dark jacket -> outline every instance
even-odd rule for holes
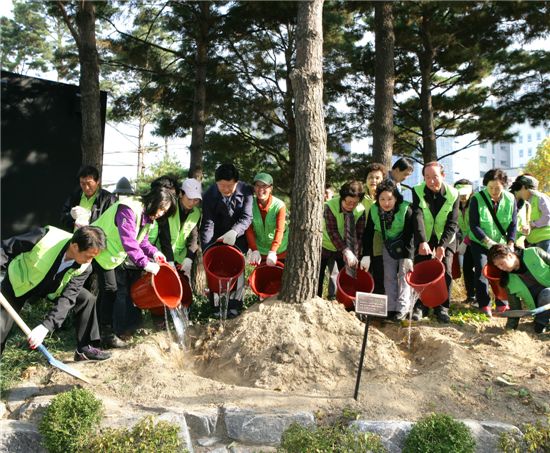
[[[71,279],[58,298],[54,301],[54,305],[42,323],[50,332],[60,327],[64,321],[70,309],[75,305],[77,297],[83,287],[84,283],[93,270],[91,264],[83,273]],[[45,235],[47,231],[45,228],[39,228],[22,235],[9,238],[1,242],[2,253],[0,263],[3,268],[7,268],[10,261],[20,254],[31,250]],[[58,288],[63,277],[68,270],[80,267],[75,261],[71,266],[56,274],[62,259],[70,242],[68,242],[58,255],[50,269],[44,278],[38,285],[22,296],[25,300],[45,297],[49,294],[54,292]],[[9,276],[7,273],[5,279],[2,283],[2,287],[9,284]]]
[[[236,246],[244,253],[248,250],[248,245],[246,240],[245,233],[252,221],[253,192],[253,188],[240,180],[231,199],[231,211],[226,205],[221,194],[218,189],[215,183],[205,192],[202,202],[203,215],[201,227],[201,243],[203,250],[208,246],[214,243],[218,238],[231,229],[235,230],[237,234]]]
[[[426,237],[423,213],[419,205],[419,199],[415,190],[413,190],[413,200],[412,205],[414,216],[413,230],[415,247],[418,248],[419,244],[423,242],[428,242],[431,248],[438,247],[449,248],[452,252],[456,252],[457,242],[456,238],[459,229],[458,222],[459,205],[460,201],[458,197],[447,217],[443,233],[440,240],[437,239],[434,228],[431,239]],[[424,197],[435,220],[435,218],[445,202],[445,189],[444,185],[438,193],[434,193],[426,186],[424,189]]]
[[[70,213],[71,209],[76,206],[79,205],[82,194],[82,190],[79,186],[65,202],[62,209],[60,223],[62,228],[70,232],[74,231],[74,220]],[[99,187],[99,191],[92,207],[91,215],[89,223],[91,224],[113,204],[116,202],[116,197],[110,192]]]

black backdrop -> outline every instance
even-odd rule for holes
[[[3,239],[38,226],[53,225],[59,226],[59,218],[63,203],[78,183],[76,175],[81,165],[81,150],[80,146],[81,124],[79,87],[20,75],[2,70],[1,77],[1,136],[0,140],[1,152],[1,235]],[[104,129],[107,94],[101,91],[102,124]]]

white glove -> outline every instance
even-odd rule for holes
[[[185,258],[182,264],[181,269],[185,275],[189,278],[191,277],[191,270],[193,262],[190,258]]]
[[[345,249],[343,252],[343,257],[344,261],[348,267],[353,268],[357,266],[358,262],[358,260],[354,253],[349,249]]]
[[[257,250],[253,250],[249,249],[247,256],[248,264],[251,265],[256,265],[260,264],[261,260],[261,255],[259,251]]]
[[[40,324],[34,328],[30,333],[28,339],[30,347],[34,349],[42,344],[43,341],[49,332],[49,331],[44,325]]]
[[[464,255],[466,251],[467,247],[467,244],[464,242],[462,242],[459,246],[457,251],[460,255]]]
[[[273,251],[270,251],[267,256],[266,263],[269,266],[275,266],[277,262],[277,253]]]
[[[365,256],[361,259],[360,266],[360,267],[363,271],[368,272],[370,265],[371,260],[370,256]]]
[[[487,237],[483,240],[483,244],[489,249],[493,246],[497,244],[497,243],[488,237]]]
[[[75,206],[70,210],[70,214],[73,219],[77,219],[77,217],[84,216],[86,211],[88,211],[86,209],[80,206]]]
[[[220,240],[225,244],[232,246],[235,244],[237,236],[237,232],[233,230],[229,230],[223,235],[218,238],[218,242]]]
[[[148,262],[146,266],[144,268],[145,271],[154,274],[152,275],[157,275],[160,269],[160,265],[158,263],[152,262]]]
[[[413,270],[413,260],[408,258],[407,258],[403,260],[403,270],[406,274],[407,273]]]
[[[153,258],[156,263],[165,263],[167,262],[166,257],[161,251],[158,251],[154,253]]]

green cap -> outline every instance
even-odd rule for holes
[[[267,173],[258,173],[254,178],[254,183],[258,181],[270,186],[273,185],[273,180],[272,176]]]

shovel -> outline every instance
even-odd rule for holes
[[[52,356],[43,344],[41,344],[36,348],[45,356],[49,363],[51,365],[70,375],[79,379],[87,383],[91,383],[90,380],[77,370],[70,367]],[[2,306],[14,320],[19,327],[25,334],[29,338],[31,331],[30,329],[16,311],[12,307],[4,296],[0,292],[0,303]]]
[[[535,316],[550,309],[550,303],[532,310],[510,310],[500,313],[493,313],[493,316],[511,318],[518,318],[526,316]]]

